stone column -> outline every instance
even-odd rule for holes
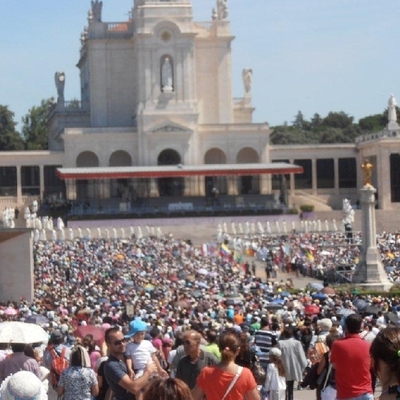
[[[44,196],[45,187],[44,182],[44,167],[45,166],[41,165],[39,167],[39,173],[40,191],[40,200],[43,200]]]
[[[21,166],[17,165],[16,169],[17,179],[17,203],[18,205],[22,205],[23,204],[22,195],[22,187],[21,170]]]
[[[388,280],[387,275],[381,262],[381,258],[376,245],[376,230],[375,207],[375,197],[376,189],[370,185],[365,185],[360,191],[362,214],[362,248],[360,257],[360,261],[353,279],[355,283],[359,283],[363,286],[371,287],[378,290],[389,290],[392,285],[392,283]]]
[[[339,160],[338,158],[334,158],[334,190],[335,194],[339,195]]]
[[[153,178],[151,178],[150,181],[150,194],[149,192],[150,197],[159,197],[158,185],[157,184],[157,179]]]
[[[74,179],[70,180],[67,180],[66,183],[66,196],[68,200],[76,200],[77,196],[76,189],[76,180]]]
[[[205,188],[205,177],[203,176],[198,176],[197,179],[197,195],[200,196],[204,196],[206,195]]]
[[[228,194],[229,195],[238,195],[238,177],[236,176],[227,176]]]
[[[313,195],[316,195],[317,193],[317,163],[315,158],[313,158],[312,161],[312,191]]]
[[[264,194],[270,194],[272,190],[271,175],[264,174],[260,174],[259,177],[260,190],[260,194],[266,195]]]

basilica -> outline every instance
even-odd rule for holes
[[[49,112],[49,151],[3,152],[0,161],[0,201],[4,207],[11,205],[23,206],[35,199],[66,199],[70,201],[87,201],[93,205],[116,204],[122,211],[151,200],[157,204],[192,204],[218,196],[234,206],[257,202],[272,208],[283,204],[290,208],[310,203],[317,210],[341,209],[343,197],[356,204],[363,181],[361,165],[367,158],[373,166],[372,183],[377,190],[377,208],[400,209],[400,131],[394,106],[394,96],[389,99],[389,125],[382,131],[359,137],[354,144],[273,146],[268,142],[271,130],[267,123],[254,123],[252,94],[253,74],[250,66],[242,71],[243,97],[234,98],[232,92],[232,61],[231,44],[234,39],[229,20],[229,3],[225,0],[216,0],[215,8],[210,11],[210,21],[195,22],[190,0],[134,0],[130,20],[110,23],[103,20],[101,1],[93,0],[90,5],[88,24],[81,34],[81,46],[77,64],[80,72],[81,99],[72,101],[64,98],[66,75],[62,72],[55,72],[56,101]]]

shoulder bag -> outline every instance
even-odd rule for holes
[[[237,381],[239,377],[243,370],[243,367],[241,366],[239,366],[237,372],[234,377],[229,386],[222,399],[220,400],[224,400],[231,390]]]
[[[254,377],[257,384],[258,385],[262,385],[265,383],[266,375],[265,369],[263,367],[260,362],[259,358],[255,354],[255,357],[251,367],[251,371]]]

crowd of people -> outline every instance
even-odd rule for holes
[[[335,345],[337,337],[355,335],[363,340],[368,354],[370,344],[390,325],[396,326],[399,320],[400,299],[389,296],[361,296],[355,292],[338,294],[327,282],[328,271],[341,264],[355,265],[359,256],[361,237],[337,232],[278,235],[253,235],[245,238],[224,237],[224,243],[210,243],[195,247],[190,241],[177,239],[169,235],[122,239],[81,239],[54,241],[37,241],[34,246],[35,297],[33,303],[26,300],[1,305],[0,319],[24,321],[39,315],[41,324],[49,333],[51,347],[35,353],[23,346],[11,345],[15,364],[35,374],[39,378],[50,379],[48,397],[61,395],[70,399],[105,398],[110,385],[116,399],[152,399],[149,394],[164,390],[187,399],[191,398],[177,379],[182,380],[189,388],[194,399],[233,399],[244,393],[249,400],[256,400],[268,393],[270,400],[292,400],[297,383],[307,382],[305,372],[318,363],[320,376],[325,370],[325,377],[317,386],[317,400],[332,388],[350,399],[369,392],[349,395],[348,388],[337,387],[329,366],[331,362],[338,366]],[[396,282],[398,278],[397,262],[400,255],[400,238],[398,234],[382,233],[376,240],[391,281]],[[299,274],[324,278],[324,284],[292,293],[292,280]],[[69,366],[54,385],[49,372],[54,368],[52,350],[70,361]],[[7,353],[6,349],[0,365],[0,379],[8,385]],[[267,373],[261,385],[250,371],[259,363]],[[384,382],[377,372],[393,360],[387,358],[374,366],[384,391]],[[392,386],[399,383],[394,378],[387,381],[388,392],[381,399],[391,399]],[[312,351],[321,342],[328,344],[318,358]],[[287,280],[274,279],[276,270],[287,273]],[[359,317],[349,330],[346,320],[352,315]],[[81,376],[83,388],[70,382]],[[365,390],[370,381],[364,381],[361,386]],[[340,367],[334,371],[340,381]],[[252,261],[242,255],[254,257]],[[371,380],[371,395],[374,387]]]

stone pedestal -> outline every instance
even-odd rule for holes
[[[360,261],[357,267],[356,272],[353,278],[353,282],[359,284],[360,286],[378,290],[389,290],[393,284],[388,280],[387,275],[381,262],[381,258],[376,245],[376,231],[375,208],[375,197],[376,189],[369,185],[365,185],[360,191],[362,211],[362,248],[360,257]]]

